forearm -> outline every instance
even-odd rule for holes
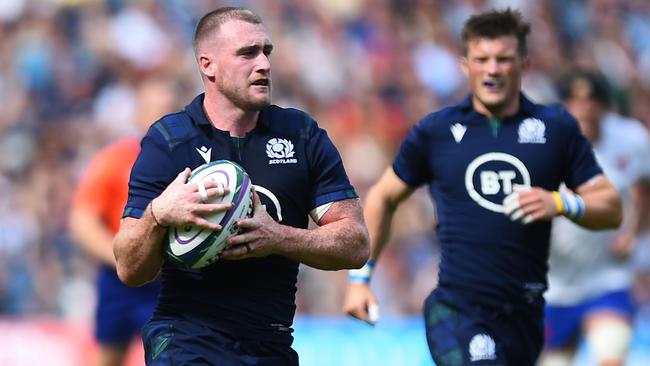
[[[614,187],[606,189],[600,189],[587,191],[580,194],[580,196],[584,202],[584,216],[576,222],[582,226],[589,229],[615,229],[621,224],[623,216],[622,213],[622,207],[620,193]]]
[[[390,238],[391,229],[391,225],[396,206],[392,205],[386,200],[378,196],[371,190],[368,195],[368,199],[364,208],[364,216],[368,228],[370,239],[370,260],[377,261]]]
[[[378,320],[379,314],[377,302],[369,286],[375,261],[377,260],[390,237],[390,229],[393,216],[399,204],[409,196],[414,190],[396,175],[393,169],[389,167],[378,182],[369,190],[364,209],[364,216],[369,231],[370,239],[371,260],[359,270],[349,271],[349,284],[344,307],[347,313],[372,325]]]
[[[284,239],[280,245],[279,253],[314,268],[325,270],[338,270],[362,267],[368,257],[368,239],[366,230],[362,223],[352,218],[345,218],[338,221],[310,230],[286,227]]]
[[[377,261],[390,238],[392,221],[395,212],[401,203],[405,200],[413,193],[414,189],[408,185],[397,176],[391,167],[388,167],[379,181],[369,190],[364,207],[364,216],[366,224],[368,228],[370,239],[370,257],[373,261]]]
[[[115,256],[118,275],[121,281],[128,286],[140,286],[154,279],[160,270],[163,260],[163,254],[162,241],[168,230],[155,222],[151,213],[151,205],[149,205],[140,219],[129,218],[125,218],[118,233],[115,238],[113,247]]]
[[[71,211],[69,222],[72,236],[79,245],[84,251],[95,259],[108,266],[115,267],[115,260],[112,247],[113,240],[113,236],[106,226],[98,216],[87,210],[80,208],[76,208]]]

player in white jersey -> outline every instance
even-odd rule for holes
[[[604,172],[621,192],[625,213],[624,223],[619,231],[589,231],[562,217],[554,218],[549,263],[549,289],[545,296],[547,302],[546,315],[546,347],[541,364],[545,366],[571,365],[580,335],[584,336],[592,353],[591,357],[600,365],[624,365],[632,333],[633,304],[630,292],[633,280],[632,267],[627,259],[633,247],[634,236],[638,231],[639,218],[638,209],[639,200],[630,198],[634,186],[645,180],[650,182],[650,137],[647,130],[639,121],[622,116],[609,110],[609,89],[605,77],[593,71],[577,70],[566,79],[561,91],[568,111],[576,117],[584,134],[593,145],[596,157]]]

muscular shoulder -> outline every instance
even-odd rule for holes
[[[552,123],[553,125],[561,128],[572,129],[578,128],[577,120],[568,112],[564,106],[558,103],[555,103],[550,105],[534,104],[533,103],[532,112],[533,117]]]
[[[464,123],[463,112],[459,107],[455,106],[449,106],[451,107],[446,107],[428,114],[421,119],[417,124],[429,130],[437,130],[437,128],[450,125],[456,123]]]
[[[448,107],[427,114],[414,125],[411,132],[412,136],[416,136],[420,139],[428,141],[436,139],[436,136],[440,138],[447,138],[446,132],[448,133],[450,126],[457,123],[465,124],[462,111],[457,107],[454,106]]]
[[[192,121],[189,115],[184,111],[178,112],[166,115],[154,123],[149,129],[145,137],[153,139],[157,143],[165,145],[171,150],[184,142],[189,140],[196,136],[199,132],[197,128]]]
[[[301,110],[293,108],[283,108],[276,105],[272,105],[262,110],[262,121],[270,133],[293,137],[298,137],[302,139],[309,139],[319,128],[315,120],[307,113]]]

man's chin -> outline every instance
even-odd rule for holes
[[[270,105],[271,104],[271,100],[270,95],[268,95],[263,98],[256,99],[254,102],[255,105],[259,106],[259,108],[263,108]]]
[[[260,99],[256,99],[248,101],[249,102],[242,106],[241,105],[242,109],[252,111],[257,111],[262,109],[270,105],[271,104],[270,99],[270,98],[258,98]]]
[[[505,97],[501,96],[491,96],[486,98],[484,97],[479,99],[481,103],[487,109],[492,111],[499,110],[505,107],[507,100]]]

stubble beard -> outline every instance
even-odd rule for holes
[[[270,85],[268,86],[269,90],[267,96],[264,98],[256,98],[249,94],[246,88],[237,89],[235,88],[229,88],[222,85],[220,88],[221,93],[235,106],[245,111],[250,112],[258,111],[270,105]]]

